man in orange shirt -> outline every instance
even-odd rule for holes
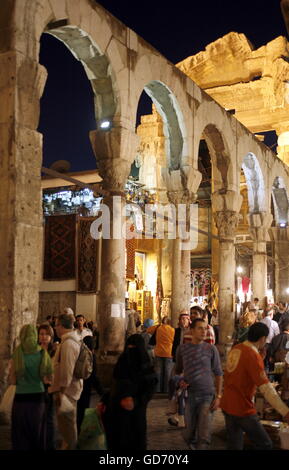
[[[162,318],[162,322],[160,326],[153,326],[148,328],[147,332],[153,334],[157,327],[156,336],[156,345],[154,349],[155,357],[155,371],[157,375],[158,379],[157,392],[168,393],[168,383],[172,368],[173,364],[172,359],[172,349],[175,332],[174,328],[170,326],[170,319],[166,316]]]
[[[243,432],[246,432],[250,440],[258,450],[267,450],[272,448],[272,442],[259,420],[253,401],[257,386],[264,396],[268,403],[282,415],[285,421],[289,423],[289,408],[285,405],[268,379],[265,372],[263,360],[259,352],[264,348],[269,331],[268,327],[263,323],[258,322],[250,326],[248,333],[248,341],[238,344],[232,348],[228,355],[224,379],[224,390],[220,405],[224,413],[226,425],[228,441],[228,449],[233,450],[243,450]]]

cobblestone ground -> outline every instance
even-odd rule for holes
[[[159,395],[150,402],[147,413],[148,427],[148,450],[189,450],[182,436],[182,428],[174,427],[168,424],[166,412],[167,408],[167,400],[164,395]],[[214,450],[224,450],[226,447],[223,415],[220,410],[219,410],[214,413],[211,449]],[[0,450],[11,450],[10,433],[10,427],[6,426],[0,425]],[[90,405],[93,406],[94,399]]]

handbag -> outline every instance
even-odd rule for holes
[[[156,336],[157,330],[160,325],[158,325],[155,330],[154,332],[149,340],[148,344],[151,346],[155,346],[156,344]]]
[[[13,404],[16,390],[16,385],[9,385],[4,394],[2,400],[0,404],[0,423],[3,424],[10,424],[11,421],[12,409]]]

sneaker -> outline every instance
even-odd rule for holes
[[[175,426],[177,427],[178,425],[179,424],[177,419],[170,417],[172,418],[168,418],[168,422],[170,425]]]

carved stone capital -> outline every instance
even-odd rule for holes
[[[185,190],[172,191],[168,191],[167,194],[170,203],[174,204],[176,206],[179,204],[184,204],[189,205],[195,202],[196,198],[196,194],[191,192],[187,189],[183,189]]]
[[[234,239],[236,227],[237,227],[239,219],[239,215],[237,212],[228,210],[226,211],[218,211],[214,213],[214,218],[218,231],[219,236],[221,239],[234,241]]]
[[[258,245],[262,244],[266,244],[266,242],[269,238],[268,234],[268,230],[271,225],[273,216],[270,213],[260,212],[261,213],[249,214],[249,222],[250,232],[253,239],[254,245],[254,251],[264,252],[263,245],[261,251]]]
[[[121,192],[124,190],[124,187],[130,172],[131,163],[129,161],[119,158],[106,158],[98,161],[99,173],[103,180],[101,184],[104,189],[112,191]]]
[[[103,178],[103,188],[108,189],[119,191],[123,190],[126,181],[129,175],[131,165],[133,162],[136,155],[139,139],[139,137],[132,130],[121,127],[114,127],[109,131],[104,131],[100,129],[96,130],[90,132],[90,138],[99,169],[100,176]]]
[[[198,188],[201,180],[201,176],[200,172],[189,166],[185,166],[177,170],[171,170],[167,168],[162,168],[162,177],[168,192],[172,192],[183,191],[187,189],[190,193],[197,193]]]
[[[216,191],[212,196],[212,205],[213,209],[216,213],[221,212],[234,212],[239,213],[242,203],[243,198],[240,194],[235,191],[229,190],[224,192]]]

